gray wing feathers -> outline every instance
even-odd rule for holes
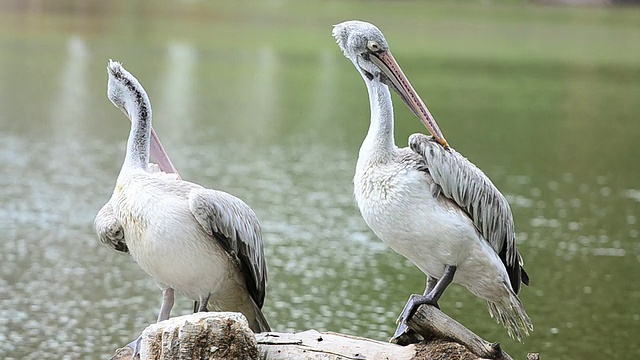
[[[483,172],[461,155],[451,148],[445,149],[431,138],[421,134],[414,134],[409,137],[409,144],[412,150],[420,155],[425,162],[428,171],[437,187],[432,189],[437,196],[440,192],[446,197],[452,200],[468,214],[480,233],[500,256],[504,262],[511,279],[514,290],[517,294],[520,286],[520,273],[522,260],[516,248],[513,216],[508,201]]]
[[[121,252],[128,253],[129,251],[124,236],[124,231],[121,225],[114,216],[112,207],[110,202],[107,202],[99,211],[94,221],[94,226],[97,234],[101,242],[111,249]]]
[[[230,255],[235,258],[246,279],[248,290],[258,307],[262,307],[265,295],[266,273],[266,265],[260,226],[257,217],[251,208],[241,200],[224,192],[207,189],[193,189],[189,194],[189,207],[196,220],[213,239],[217,240]]]

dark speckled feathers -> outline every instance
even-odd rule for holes
[[[110,60],[107,67],[107,72],[109,76],[107,91],[108,98],[114,105],[122,110],[135,123],[132,127],[133,135],[128,145],[131,151],[131,158],[135,163],[137,167],[146,168],[148,162],[151,124],[152,120],[152,114],[150,102],[145,90],[137,79],[125,69],[118,62]],[[127,105],[125,105],[127,97],[131,102]],[[135,110],[134,114],[129,112]]]
[[[522,259],[516,248],[513,216],[507,200],[484,173],[464,157],[451,148],[445,149],[432,138],[422,134],[414,134],[409,137],[409,144],[411,149],[422,157],[424,164],[424,170],[428,172],[437,186],[434,190],[434,195],[441,194],[453,201],[466,212],[480,233],[490,244],[499,255],[506,268],[514,293],[519,293],[521,281],[528,285],[529,280],[528,276],[522,267]]]
[[[260,224],[253,210],[241,200],[221,191],[206,189],[193,189],[189,194],[189,206],[192,214],[209,235],[216,240],[235,260],[244,275],[249,293],[260,309],[264,302],[266,288],[267,272],[264,255]]]

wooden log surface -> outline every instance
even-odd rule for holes
[[[342,359],[354,360],[455,359],[512,359],[509,355],[502,351],[498,344],[485,341],[435,307],[421,306],[408,324],[412,330],[420,334],[423,339],[420,343],[405,346],[354,336],[330,332],[321,332],[310,330],[298,333],[280,333],[274,332],[255,334],[249,329],[246,319],[240,313],[217,312],[199,313],[173,318],[147,327],[142,334],[140,354],[142,359],[166,360],[181,359],[250,359],[272,360],[295,359],[333,360]],[[126,347],[118,350],[111,360],[132,360],[132,349]],[[537,354],[530,354],[526,360],[540,359]]]
[[[140,359],[161,359],[165,360],[186,359],[257,359],[258,353],[256,337],[249,327],[246,319],[241,313],[223,312],[202,312],[173,318],[148,326],[141,334]],[[133,351],[129,346],[117,350],[111,360],[131,360]]]
[[[513,360],[506,352],[503,352],[498,342],[490,343],[481,338],[459,323],[445,314],[437,308],[433,306],[421,306],[409,320],[408,325],[411,329],[421,335],[426,339],[433,336],[443,339],[449,339],[455,342],[463,345],[471,352],[479,357],[484,358],[500,360]]]

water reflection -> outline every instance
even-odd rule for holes
[[[80,119],[87,118],[87,109],[91,107],[90,100],[86,94],[89,92],[87,70],[88,70],[89,52],[86,42],[79,35],[71,35],[66,42],[66,57],[59,63],[62,67],[59,72],[58,85],[58,89],[54,92],[55,96],[51,105],[52,128],[62,136],[66,138],[77,131],[68,125],[78,125],[76,124],[68,124],[67,119],[70,117]]]
[[[246,128],[247,133],[260,134],[269,138],[273,136],[274,123],[278,121],[277,116],[281,115],[276,110],[281,103],[279,98],[280,92],[278,88],[278,75],[280,62],[274,49],[267,46],[264,46],[256,50],[247,50],[251,53],[245,53],[246,57],[245,70],[248,74],[242,77],[245,81],[241,82],[243,90],[239,91],[246,94],[240,95],[243,101],[242,110],[236,115],[243,119],[250,119],[252,124],[250,128]],[[230,122],[238,119],[229,119]]]
[[[195,101],[194,86],[198,60],[197,50],[190,44],[183,42],[172,42],[166,45],[167,57],[165,66],[162,70],[163,77],[160,85],[162,92],[158,98],[159,101],[153,101],[152,106],[154,113],[160,114],[163,129],[166,129],[167,138],[173,135],[172,142],[180,143],[188,142],[189,134],[194,132],[194,115],[193,110],[197,105]]]
[[[333,52],[326,50],[320,54],[317,66],[317,78],[315,82],[312,86],[311,99],[311,105],[308,113],[309,117],[308,122],[320,124],[327,123],[332,112],[328,110],[332,104],[336,103],[339,98],[336,92],[331,90],[336,88],[336,70],[339,65],[337,62],[340,58]]]

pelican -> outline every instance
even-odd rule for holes
[[[147,94],[137,79],[118,63],[110,60],[107,67],[109,100],[129,118],[131,125],[124,162],[110,200],[99,212],[95,220],[96,231],[101,241],[113,249],[130,253],[139,266],[153,278],[163,291],[163,298],[157,322],[168,319],[174,302],[174,290],[179,292],[199,303],[197,311],[239,311],[247,318],[250,328],[257,333],[271,330],[261,310],[264,300],[267,273],[260,224],[253,210],[241,200],[225,192],[207,189],[197,184],[181,180],[152,128],[151,106]],[[158,166],[149,165],[150,155],[158,162]],[[140,339],[131,344],[137,354]]]
[[[533,330],[532,323],[517,295],[522,283],[529,284],[529,278],[523,267],[523,261],[516,247],[513,218],[508,202],[483,172],[449,146],[434,119],[395,60],[381,31],[374,24],[358,21],[347,21],[334,26],[332,33],[343,53],[353,63],[365,82],[369,94],[371,117],[368,132],[360,148],[354,178],[354,195],[362,217],[375,234],[395,251],[410,260],[427,276],[426,289],[422,295],[411,295],[398,320],[399,326],[391,341],[395,342],[407,329],[406,322],[421,304],[438,305],[438,301],[450,282],[461,284],[478,297],[487,301],[489,313],[499,323],[503,324],[511,337],[520,341]],[[414,134],[409,137],[409,147],[399,148],[394,143],[394,122],[391,94],[389,88],[393,89],[433,135]]]

